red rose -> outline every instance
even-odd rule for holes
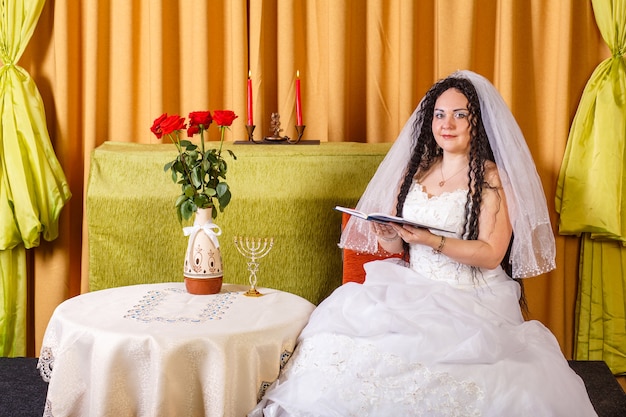
[[[151,129],[155,134],[160,139],[163,135],[168,135],[176,131],[185,129],[185,119],[177,115],[167,116],[167,114],[163,114],[163,115],[156,119],[152,128]]]
[[[202,130],[207,130],[213,120],[209,111],[198,111],[189,113],[189,126],[187,132],[188,137],[191,137],[196,134]]]
[[[189,125],[189,126],[187,129],[187,135],[188,137],[192,137],[196,134],[200,132],[200,127],[197,125]]]
[[[229,110],[215,110],[213,113],[213,119],[218,126],[231,126],[234,120],[238,117],[233,111]]]
[[[157,138],[161,140],[163,133],[161,126],[162,122],[168,117],[166,112],[154,120],[153,124],[150,130],[154,133]]]
[[[189,115],[189,126],[187,129],[187,136],[191,137],[202,130],[207,130],[211,124],[213,120],[211,116],[211,112],[207,111],[192,111]]]
[[[208,129],[209,126],[213,120],[210,111],[195,111],[189,113],[190,125],[202,125],[204,129]]]

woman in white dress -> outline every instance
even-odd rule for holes
[[[404,254],[404,258],[367,263],[365,284],[345,283],[317,307],[299,338],[299,344],[290,361],[250,416],[447,416],[596,416],[582,380],[570,369],[553,334],[538,321],[525,321],[520,308],[521,287],[518,280],[554,269],[554,239],[541,183],[520,129],[501,96],[487,79],[469,71],[460,71],[436,83],[424,97],[379,168],[356,208],[363,211],[395,214],[448,231],[369,223],[353,218],[346,225],[339,246],[365,252],[384,251]]]

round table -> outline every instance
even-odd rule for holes
[[[38,364],[42,377],[49,382],[45,411],[54,416],[243,416],[254,407],[266,388],[273,382],[295,348],[296,340],[315,306],[297,295],[272,289],[259,288],[262,297],[247,297],[243,294],[249,287],[225,284],[218,295],[192,295],[187,293],[182,282],[126,286],[86,293],[67,300],[56,308],[46,329]]]

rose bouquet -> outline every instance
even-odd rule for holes
[[[175,205],[179,221],[187,220],[200,208],[210,208],[217,207],[221,213],[231,200],[231,194],[229,186],[225,180],[228,168],[227,162],[222,155],[222,148],[225,130],[229,128],[238,116],[231,110],[217,110],[212,113],[208,111],[190,112],[188,125],[183,117],[176,115],[168,116],[166,112],[154,120],[151,130],[159,140],[166,134],[176,146],[178,153],[175,159],[164,166],[164,172],[170,171],[173,181],[181,185],[181,194],[177,199]],[[221,136],[219,149],[205,149],[204,132],[208,130],[212,122],[216,123],[221,132]],[[199,133],[200,139],[200,147],[189,140],[180,138],[181,134],[185,129],[189,138]],[[236,160],[236,156],[232,151],[228,150],[232,158]],[[217,210],[213,209],[212,214],[214,219],[217,215]]]

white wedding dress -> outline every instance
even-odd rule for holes
[[[473,280],[470,268],[424,246],[415,245],[410,248],[410,267],[397,260],[374,261],[365,265],[367,274],[365,284],[345,283],[317,307],[300,336],[296,351],[275,383],[267,390],[263,399],[249,415],[253,417],[366,416],[485,416],[501,417],[596,416],[582,381],[569,367],[554,336],[539,321],[524,321],[519,306],[520,286],[500,269],[482,271]],[[462,228],[466,191],[462,190],[429,198],[420,185],[414,184],[406,199],[404,216],[460,232]]]

